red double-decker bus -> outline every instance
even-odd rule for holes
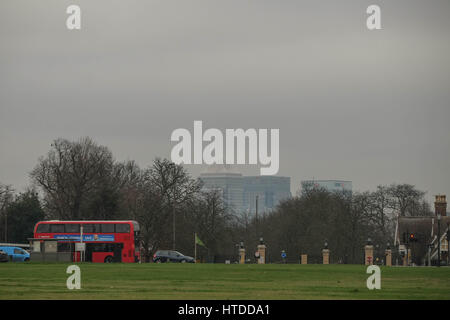
[[[34,238],[51,239],[58,239],[58,252],[73,252],[73,261],[80,261],[80,252],[75,251],[75,243],[81,242],[81,232],[83,236],[82,241],[86,244],[85,250],[84,261],[105,263],[116,262],[138,262],[140,258],[139,251],[139,224],[135,221],[65,221],[53,220],[51,221],[41,221],[36,224],[34,230]]]

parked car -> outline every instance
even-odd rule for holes
[[[0,250],[4,251],[7,254],[10,261],[17,262],[29,261],[30,259],[30,254],[26,251],[23,249],[19,247],[5,246],[0,246]]]
[[[0,251],[0,262],[7,262],[9,261],[9,257],[7,253],[1,250]]]
[[[159,250],[154,254],[153,258],[153,262],[157,263],[168,262],[194,263],[195,261],[193,257],[187,256],[184,255],[177,251],[167,250]]]

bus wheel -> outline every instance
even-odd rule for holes
[[[104,261],[104,263],[112,263],[113,261],[113,257],[111,256],[107,256]]]

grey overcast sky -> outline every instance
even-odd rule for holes
[[[71,139],[88,136],[111,149],[118,160],[134,159],[142,166],[147,166],[156,157],[169,157],[171,149],[170,135],[175,128],[188,128],[192,133],[194,120],[203,120],[204,128],[280,128],[280,175],[290,176],[292,192],[297,192],[301,179],[352,179],[354,190],[373,190],[378,184],[409,183],[428,192],[428,200],[436,193],[450,193],[450,1],[376,0],[335,1],[243,0],[158,0],[87,0],[1,0],[0,7],[0,182],[13,185],[19,191],[29,184],[28,173],[36,165],[38,157],[47,153],[53,139],[60,137]],[[80,5],[82,12],[81,31],[69,31],[66,27],[66,7],[71,4]],[[381,6],[382,30],[369,31],[366,27],[366,9],[371,3]],[[244,174],[260,174],[258,165],[242,168]],[[194,176],[204,169],[192,165],[186,167]]]

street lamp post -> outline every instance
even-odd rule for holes
[[[256,237],[258,237],[258,201],[259,196],[257,195],[256,194],[255,205],[255,225]]]
[[[440,240],[440,226],[441,214],[439,213],[437,214],[438,228],[438,266],[439,268],[441,263],[440,254],[441,249]]]
[[[450,264],[450,223],[447,223],[447,231],[446,236],[447,234],[446,238],[447,242],[447,266],[449,266]]]
[[[428,245],[428,266],[432,266],[431,261],[431,253],[433,248],[433,244],[431,243],[429,244]]]
[[[7,237],[7,229],[8,225],[7,220],[8,217],[6,209],[4,212],[5,212],[5,243],[7,243],[8,242]]]
[[[406,266],[409,266],[409,249],[408,251],[409,243],[409,234],[410,234],[408,230],[407,229],[405,238],[406,260]]]
[[[173,227],[172,225],[173,229],[172,231],[173,233],[173,250],[176,250],[176,221],[175,204],[172,208],[173,222]]]

